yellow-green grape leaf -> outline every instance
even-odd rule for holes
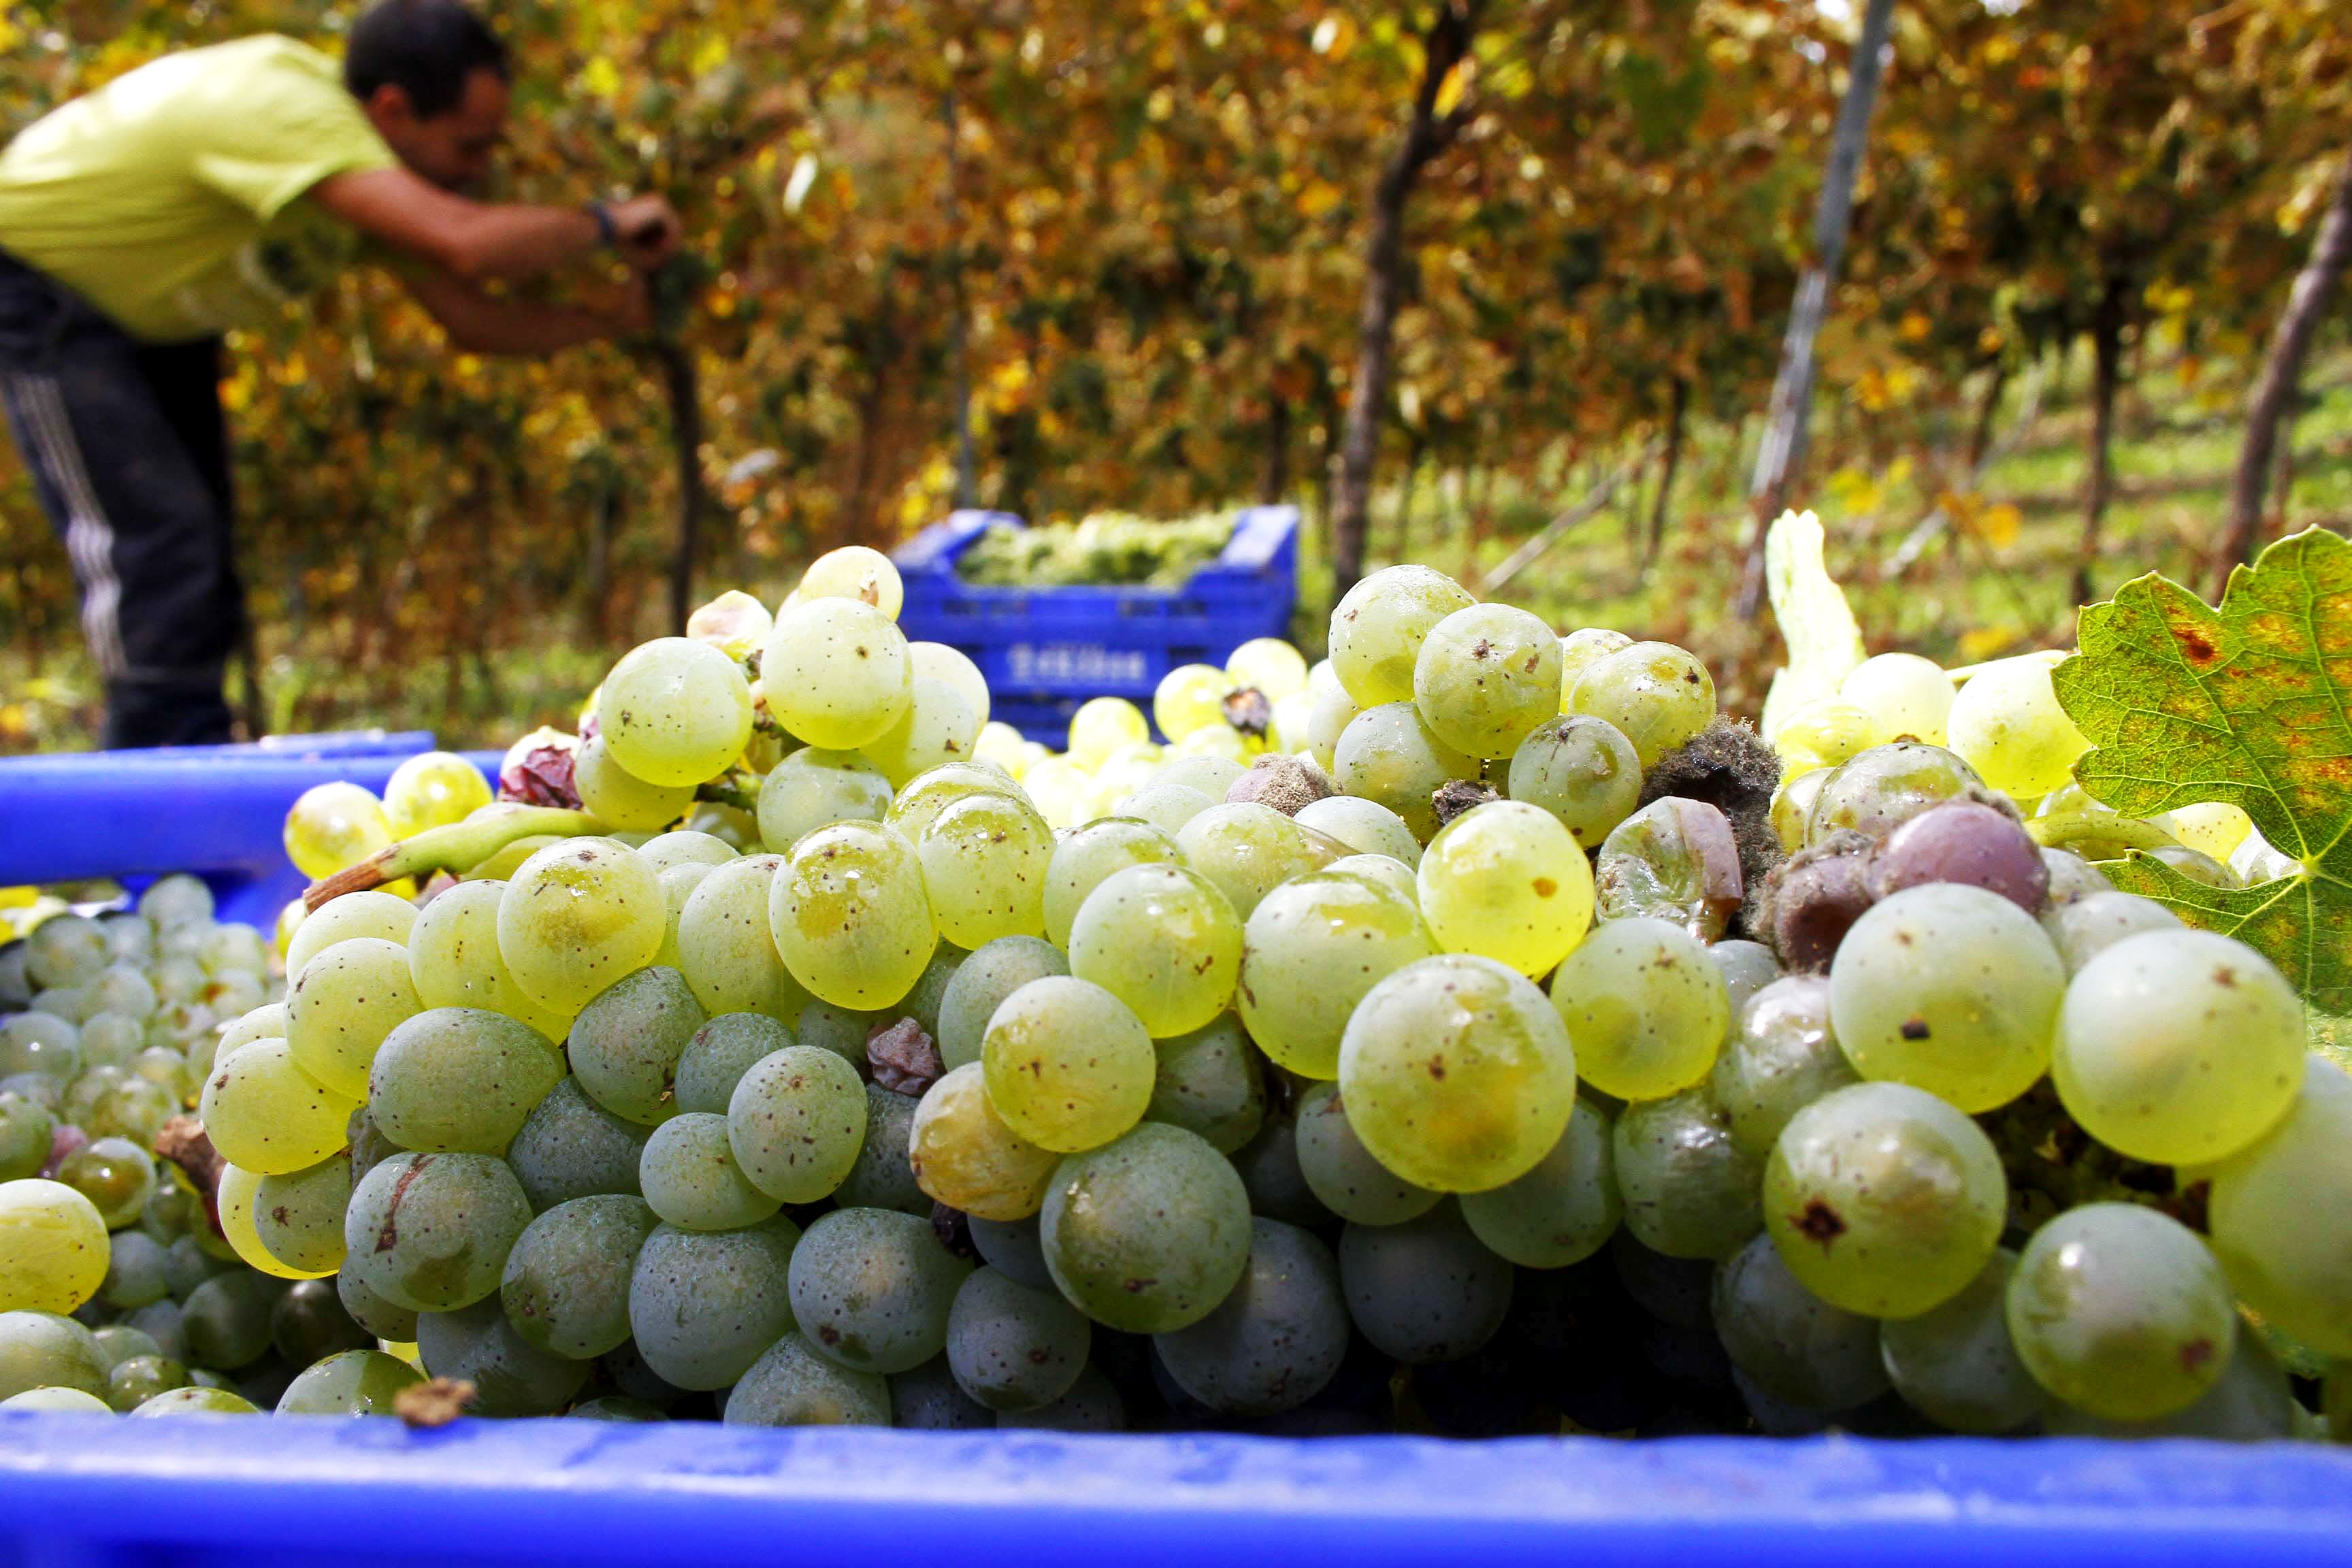
[[[1811,700],[1835,696],[1844,679],[1867,656],[1858,626],[1842,590],[1827,572],[1823,560],[1824,531],[1814,512],[1785,511],[1769,528],[1766,542],[1766,573],[1769,601],[1788,649],[1787,664],[1772,677],[1761,714],[1761,732],[1769,742],[1786,717]]]
[[[2320,1013],[2352,1014],[2352,543],[2316,528],[2274,543],[2252,566],[2235,569],[2218,609],[2156,574],[2125,584],[2112,602],[2084,607],[2079,621],[2080,655],[2053,671],[2059,702],[2095,748],[2078,762],[2075,775],[2087,794],[2137,817],[2206,800],[2238,804],[2273,847],[2302,863],[2301,874],[2240,889],[2207,887],[2142,854],[2105,868],[2116,887],[2161,900],[2188,922],[2242,939],[2272,960]]]

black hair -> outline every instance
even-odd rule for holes
[[[353,23],[349,32],[343,68],[347,89],[363,102],[386,83],[401,87],[419,118],[430,118],[452,109],[461,100],[467,79],[478,70],[489,70],[504,81],[509,72],[507,49],[478,15],[459,0],[376,0]]]

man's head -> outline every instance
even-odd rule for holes
[[[509,95],[507,50],[476,14],[459,0],[377,0],[352,24],[344,59],[345,83],[394,153],[418,175],[446,189],[462,190],[484,178],[502,138]]]

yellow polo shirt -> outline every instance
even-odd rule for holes
[[[163,57],[48,113],[0,151],[0,247],[74,290],[138,339],[159,342],[194,340],[267,320],[285,302],[314,291],[353,260],[359,237],[315,205],[295,200],[322,179],[342,171],[392,167],[397,161],[343,85],[334,59],[287,37],[266,35]]]

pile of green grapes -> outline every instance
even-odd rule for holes
[[[194,1252],[251,1263],[242,1331],[287,1409],[382,1412],[422,1373],[470,1383],[478,1415],[1286,1433],[1815,1431],[2317,1436],[2352,1357],[2352,1079],[2307,1047],[2301,1000],[2263,956],[2113,888],[2090,858],[2038,843],[2031,823],[2097,815],[2067,781],[2082,750],[2037,657],[1958,673],[1887,655],[1762,735],[1718,713],[1709,671],[1679,647],[1548,624],[1412,565],[1369,577],[1336,610],[1325,664],[1273,643],[1171,674],[1152,707],[1089,703],[1057,757],[990,723],[986,684],[954,649],[907,641],[888,561],[857,550],[821,559],[777,615],[737,594],[617,662],[571,734],[528,737],[488,804],[446,759],[422,759],[402,801],[337,786],[296,805],[287,844],[321,885],[282,925],[288,994],[223,1019],[193,1104],[218,1158],[216,1238],[187,1226]],[[83,1405],[112,1393],[89,1329],[129,1300],[116,1283],[159,1238],[90,1197],[43,1153],[0,1194],[0,1399]],[[2246,835],[2217,810],[2105,830],[2225,879]],[[308,1367],[255,1326],[306,1290],[372,1341]],[[180,925],[150,910],[67,929],[84,946],[119,923],[170,946]],[[16,1021],[7,1070],[71,1080],[58,1061]],[[75,985],[42,926],[10,961]]]

